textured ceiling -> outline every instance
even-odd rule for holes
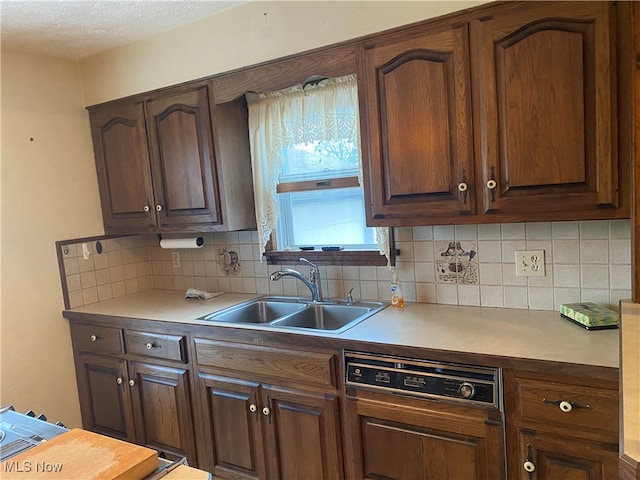
[[[198,0],[131,0],[127,1],[109,0],[92,1],[74,0],[0,0],[1,40],[2,46],[18,51],[48,55],[77,60],[189,23],[242,4],[248,1]]]

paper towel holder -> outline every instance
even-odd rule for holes
[[[187,238],[183,238],[163,239],[161,234],[158,234],[157,237],[161,248],[201,248],[204,244],[204,239],[202,236]]]

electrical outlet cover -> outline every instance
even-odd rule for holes
[[[546,276],[545,263],[545,254],[544,250],[524,250],[524,251],[515,251],[516,272],[516,276]]]

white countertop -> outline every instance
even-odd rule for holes
[[[403,309],[388,307],[341,334],[321,333],[321,336],[391,345],[397,345],[448,351],[583,364],[619,368],[619,333],[617,329],[610,330],[588,331],[560,317],[559,312],[549,311],[497,308],[452,306],[420,303],[406,303]],[[165,290],[150,290],[68,310],[79,313],[207,325],[212,323],[196,319],[203,316],[256,297],[257,295],[227,293],[209,300],[184,299],[184,292]],[[309,330],[300,334],[317,335]],[[252,325],[239,328],[254,328]]]

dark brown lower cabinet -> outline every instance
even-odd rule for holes
[[[118,438],[172,454],[186,457],[190,465],[197,465],[189,383],[189,373],[185,368],[163,366],[86,353],[78,354],[77,372],[83,428],[102,434]]]
[[[131,390],[128,386],[128,376],[126,360],[87,353],[83,353],[78,356],[76,370],[83,428],[99,433],[131,442],[135,442],[135,427],[133,419],[133,411],[131,399]]]
[[[598,378],[599,370],[594,367],[584,366],[584,375],[576,377],[553,373],[544,374],[521,371],[504,370],[505,404],[508,413],[507,426],[509,461],[509,478],[521,480],[617,480],[619,476],[618,449],[619,422],[617,369],[609,369],[608,379],[604,381]]]
[[[618,479],[618,449],[617,445],[575,439],[542,432],[519,430],[518,434],[520,453],[519,457],[520,473],[517,478],[524,480],[556,480],[560,479],[575,480],[611,480]]]
[[[347,439],[348,477],[352,479],[435,480],[498,480],[506,478],[505,465],[503,424],[500,413],[429,401],[371,394],[371,396],[346,399]]]
[[[206,456],[200,465],[219,477],[234,479],[339,479],[343,477],[338,415],[338,401],[335,395],[276,386],[221,376],[201,373],[199,379],[202,398]]]
[[[181,367],[171,367],[139,362],[130,362],[129,367],[131,387],[137,443],[162,451],[171,453],[186,457],[190,465],[197,465],[196,451],[191,404],[191,399],[189,383],[189,371]]]

